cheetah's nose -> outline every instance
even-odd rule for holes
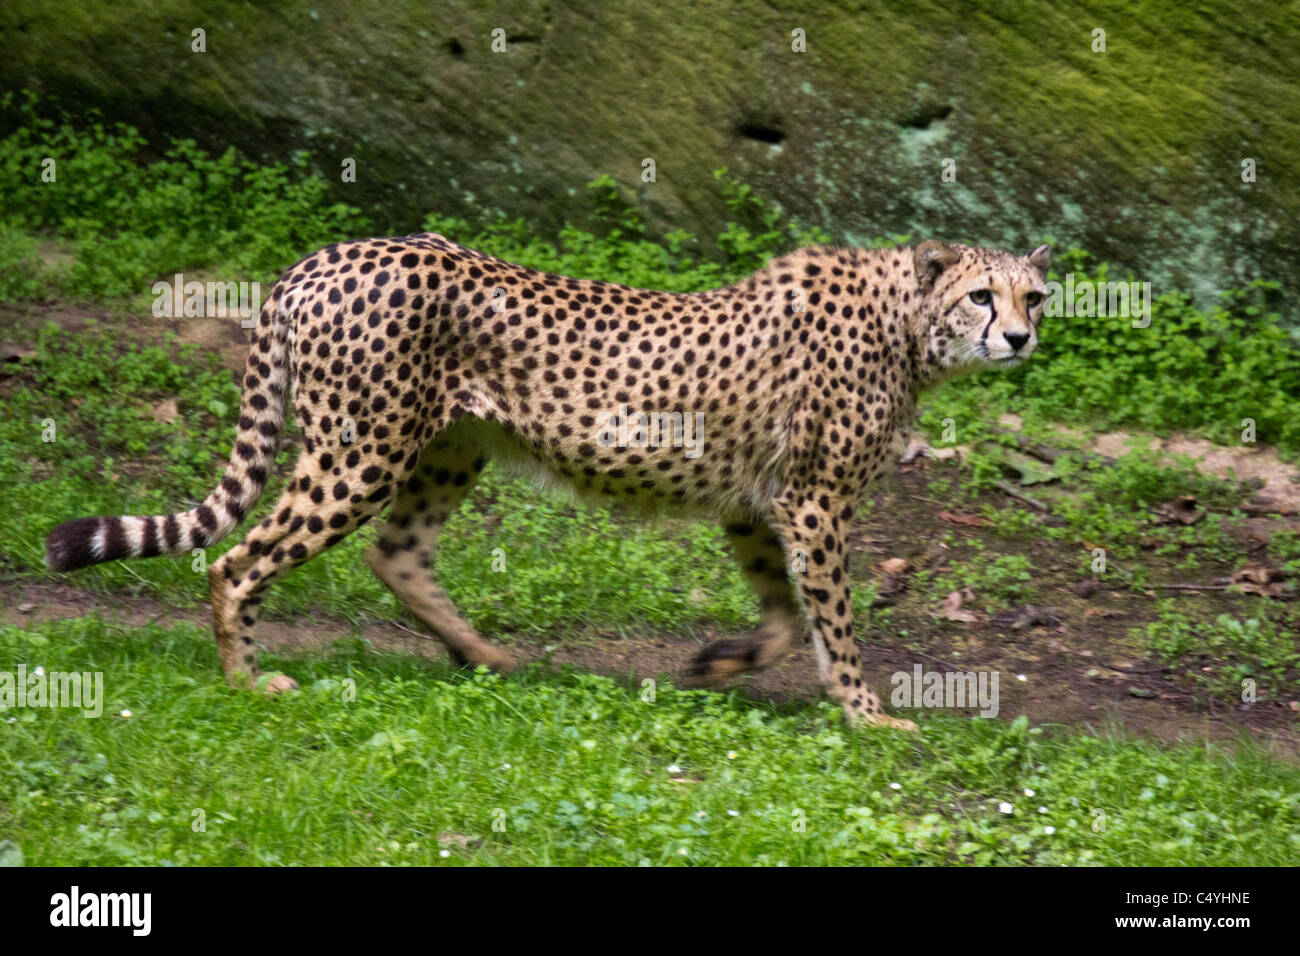
[[[1011,347],[1013,352],[1017,352],[1029,341],[1030,337],[1029,333],[1017,332],[1004,332],[1004,338]]]

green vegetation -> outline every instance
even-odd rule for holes
[[[1053,502],[1055,511],[1064,523],[1043,530],[1047,538],[1092,542],[1095,547],[1104,547],[1112,559],[1133,559],[1140,553],[1139,542],[1147,541],[1165,553],[1182,553],[1186,570],[1207,559],[1229,560],[1237,552],[1227,533],[1242,517],[1235,509],[1250,493],[1241,483],[1224,482],[1196,471],[1190,460],[1174,458],[1157,461],[1151,453],[1136,449],[1107,466],[1094,462],[1080,469],[1068,455],[1058,461],[1052,472],[1072,484],[1071,493]],[[1154,510],[1182,495],[1192,495],[1202,507],[1220,510],[1227,513],[1208,512],[1201,522],[1191,526],[1165,521]]]
[[[982,542],[975,538],[968,543],[975,553],[970,560],[958,562],[938,572],[924,570],[917,575],[918,585],[935,597],[942,598],[953,591],[970,588],[986,611],[993,612],[1032,600],[1034,596],[1032,565],[1027,557],[1017,554],[1006,554],[990,558],[985,554]]]
[[[1282,563],[1282,568],[1289,573],[1300,575],[1300,533],[1286,529],[1271,536],[1269,544],[1270,554]]]
[[[23,630],[0,628],[0,654],[57,671],[102,671],[105,713],[96,720],[70,709],[18,710],[0,728],[0,827],[33,864],[727,864],[876,864],[1293,865],[1300,856],[1295,820],[1300,798],[1300,769],[1268,759],[1244,742],[1232,757],[1204,747],[1155,748],[1103,736],[1047,737],[1023,721],[928,719],[923,742],[897,733],[847,733],[833,705],[823,703],[785,714],[729,696],[622,684],[589,674],[529,672],[505,682],[490,676],[451,676],[440,667],[351,647],[291,663],[305,689],[278,700],[233,692],[214,681],[215,651],[207,631],[185,624],[128,629],[84,618]]]
[[[1300,615],[1289,613],[1276,622],[1268,616],[1268,608],[1261,606],[1258,613],[1242,619],[1221,615],[1212,620],[1198,621],[1180,612],[1171,600],[1158,602],[1156,620],[1134,631],[1156,658],[1170,665],[1192,665],[1186,669],[1192,679],[1212,694],[1229,701],[1241,700],[1249,685],[1258,697],[1273,696],[1300,686],[1300,656],[1294,636],[1300,626]]]
[[[371,229],[353,206],[324,204],[325,181],[305,173],[306,157],[300,157],[290,166],[256,164],[240,158],[232,148],[217,158],[203,151],[190,140],[176,140],[165,146],[161,158],[142,163],[146,144],[135,129],[122,125],[81,128],[37,117],[30,102],[15,103],[14,93],[5,93],[0,108],[18,111],[25,122],[0,145],[0,179],[4,194],[0,202],[0,262],[7,267],[0,275],[0,297],[10,297],[31,283],[34,249],[22,233],[56,236],[75,261],[44,276],[48,285],[68,297],[99,300],[143,296],[154,280],[187,270],[213,268],[216,278],[269,281],[304,254],[328,242]],[[55,182],[45,182],[40,175],[46,158],[55,160]]]

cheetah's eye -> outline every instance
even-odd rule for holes
[[[1042,294],[1036,291],[1032,291],[1026,294],[1026,304],[1030,309],[1038,305],[1042,298]]]
[[[972,302],[978,305],[988,305],[991,301],[991,291],[987,289],[982,289],[971,292],[969,296]]]

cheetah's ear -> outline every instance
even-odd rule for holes
[[[914,269],[921,292],[929,291],[938,277],[945,269],[959,261],[960,256],[957,251],[937,240],[926,240],[916,247],[914,254]]]
[[[1044,244],[1027,255],[1027,260],[1040,274],[1045,279],[1051,264],[1051,246]]]

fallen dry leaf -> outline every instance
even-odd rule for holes
[[[906,559],[894,557],[886,560],[875,566],[881,577],[880,584],[872,607],[890,606],[897,600],[897,596],[905,587],[905,575],[908,568],[908,563]]]
[[[1189,494],[1158,505],[1153,511],[1162,523],[1179,523],[1187,525],[1195,524],[1204,518],[1207,513],[1206,509],[1199,505],[1195,496]]]
[[[1005,610],[997,613],[991,620],[992,624],[998,627],[1008,627],[1013,630],[1021,630],[1028,627],[1037,626],[1053,627],[1059,624],[1058,609],[1054,608],[1031,605],[1026,605],[1019,608]]]
[[[940,616],[946,620],[969,623],[979,621],[979,616],[973,612],[963,608],[963,601],[972,597],[971,590],[967,588],[960,591],[951,591],[944,602]]]
[[[940,519],[961,525],[973,527],[982,527],[988,524],[987,520],[979,516],[957,512],[942,510],[938,515]]]
[[[1295,589],[1287,580],[1288,574],[1281,569],[1258,565],[1249,565],[1234,572],[1230,580],[1231,589],[1242,593],[1253,594],[1274,598],[1286,598],[1294,596]]]

